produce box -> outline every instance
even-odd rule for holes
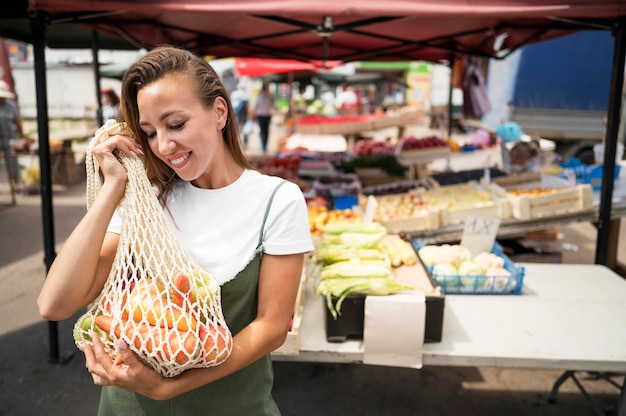
[[[511,207],[511,215],[515,218],[521,220],[527,220],[584,211],[592,209],[593,205],[593,191],[591,185],[585,184],[580,184],[573,187],[552,187],[539,184],[533,187],[528,186],[524,187],[510,188],[506,189],[492,184],[491,189],[502,198],[507,197]]]
[[[374,216],[374,221],[381,223],[387,230],[390,234],[398,234],[404,232],[428,230],[437,230],[440,226],[440,209],[436,207],[432,207],[425,203],[418,193],[410,192],[406,192],[401,194],[393,194],[376,196],[377,207]],[[361,208],[365,211],[367,202],[367,198],[362,197],[360,201]]]
[[[425,252],[421,250],[425,245],[416,241],[414,244],[418,251],[418,256],[431,278],[438,285],[445,294],[481,294],[494,295],[521,294],[522,290],[525,271],[524,267],[516,265],[510,258],[505,255],[500,245],[495,243],[492,252],[498,265],[488,269],[485,273],[478,274],[458,270],[463,270],[463,258],[469,261],[474,261],[469,254],[462,255],[463,251],[458,250],[460,254],[454,254],[450,251],[441,255],[440,264],[432,266],[432,258],[426,258]],[[454,273],[449,273],[446,269],[448,264],[455,266],[461,263]],[[438,247],[457,248],[461,246],[445,244]],[[480,263],[476,256],[476,263]],[[444,263],[446,267],[440,267]]]
[[[424,292],[426,296],[426,309],[424,343],[440,342],[442,338],[444,308],[445,304],[445,296],[437,285],[427,273],[422,264],[418,264],[411,266],[401,266],[395,270],[395,279],[399,282],[413,285],[416,289]],[[327,342],[342,342],[350,338],[363,339],[364,323],[365,296],[348,296],[343,301],[340,313],[335,320],[324,301],[326,321]],[[334,297],[333,302],[338,301]]]
[[[410,165],[422,163],[427,163],[435,159],[447,157],[451,152],[449,146],[440,146],[438,147],[432,147],[419,149],[405,150],[400,151],[397,155],[398,162],[404,165]]]
[[[300,350],[301,328],[301,324],[304,306],[305,296],[306,273],[303,271],[296,299],[294,311],[291,325],[284,343],[277,349],[273,353],[280,355],[299,355]]]
[[[492,217],[504,219],[510,218],[511,214],[511,209],[509,201],[506,197],[495,193],[474,181],[464,184],[450,185],[437,188],[431,189],[422,193],[424,199],[429,205],[440,209],[441,219],[441,226],[463,224],[467,216],[486,217]]]

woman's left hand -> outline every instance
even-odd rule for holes
[[[118,344],[118,352],[124,364],[116,364],[111,356],[105,351],[104,346],[97,334],[93,332],[93,348],[88,344],[84,344],[84,352],[86,359],[86,367],[91,374],[94,384],[102,386],[113,386],[130,390],[155,400],[162,400],[168,398],[163,395],[163,389],[168,379],[163,377],[143,362],[127,345],[124,341],[120,340]]]

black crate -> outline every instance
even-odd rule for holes
[[[345,298],[341,306],[341,314],[335,319],[330,312],[325,302],[323,303],[326,315],[326,333],[328,342],[343,342],[348,338],[362,339],[364,331],[364,318],[365,296],[351,296]],[[425,329],[424,340],[425,343],[431,343],[440,342],[442,338],[443,320],[445,301],[444,295],[440,296],[426,296],[426,303]],[[332,298],[333,305],[337,302],[337,298]]]

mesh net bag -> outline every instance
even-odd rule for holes
[[[102,292],[74,325],[74,340],[80,350],[84,341],[91,343],[91,331],[98,333],[108,353],[121,363],[116,351],[117,340],[122,339],[151,367],[165,377],[172,377],[187,369],[216,366],[227,359],[232,349],[232,337],[222,314],[220,286],[209,272],[201,268],[191,257],[176,238],[145,172],[144,167],[139,158],[131,158],[117,154],[128,173],[122,216],[123,225],[113,265]],[[87,150],[87,209],[91,206],[102,185],[98,164],[92,152],[101,137],[121,131],[124,126],[110,120],[98,130]]]

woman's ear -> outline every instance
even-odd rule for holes
[[[215,113],[218,129],[223,129],[227,122],[228,114],[228,105],[223,97],[217,97],[214,102],[213,109]]]

